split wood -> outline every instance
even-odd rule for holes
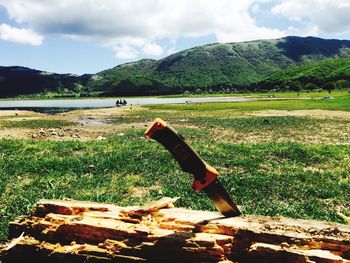
[[[174,208],[173,203],[177,200],[172,198],[162,198],[162,199],[144,206],[130,207],[121,207],[110,204],[76,201],[43,200],[37,203],[36,208],[32,215],[18,219],[11,223],[9,228],[11,240],[2,246],[0,254],[2,263],[17,262],[117,262],[264,262],[350,262],[350,226],[334,223],[293,219],[280,217],[246,216],[224,218],[220,213],[205,211],[195,211],[182,208]]]

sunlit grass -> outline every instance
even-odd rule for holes
[[[122,138],[117,136],[108,141],[74,142],[36,142],[13,140],[0,140],[0,193],[1,239],[5,239],[8,221],[19,215],[26,214],[40,198],[68,198],[115,203],[119,205],[141,204],[163,196],[182,196],[179,205],[195,209],[215,209],[203,193],[195,193],[191,188],[192,177],[182,172],[170,154],[155,142],[142,139],[143,130],[128,131]],[[349,163],[350,148],[346,146],[317,145],[312,146],[296,143],[233,144],[225,142],[213,142],[211,136],[200,136],[206,134],[206,130],[188,129],[179,129],[207,162],[217,168],[221,174],[220,178],[229,192],[248,214],[276,215],[323,220],[340,221],[335,214],[337,210],[343,211],[350,204]],[[149,190],[142,196],[132,196],[132,191],[138,187]],[[192,139],[191,134],[197,135]]]
[[[256,97],[263,98],[270,97],[273,95],[277,98],[321,98],[327,96],[341,96],[349,94],[349,91],[345,89],[336,89],[330,93],[324,90],[316,91],[289,91],[277,92],[271,91],[257,92],[235,93],[213,93],[191,94],[181,94],[171,95],[157,96],[163,98],[172,98],[193,97],[193,98],[200,97],[229,97],[233,96]]]
[[[34,119],[32,120],[28,120],[8,121],[9,120],[0,121],[0,127],[7,128],[36,128],[34,129],[41,128],[56,128],[61,127],[74,125],[75,123],[70,121],[62,120],[39,119]]]
[[[335,110],[350,111],[350,95],[345,95],[343,96],[339,96],[329,99],[306,99],[284,100],[265,100],[261,101],[241,102],[210,103],[186,104],[158,105],[148,105],[147,108],[154,110],[177,110],[182,111],[186,110],[191,111],[205,111],[228,110],[248,111],[267,110],[271,109],[276,110],[303,110],[312,109]]]

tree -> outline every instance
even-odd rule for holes
[[[311,83],[307,83],[304,87],[304,89],[310,91],[314,91],[318,89],[318,86],[314,85],[316,84]]]
[[[344,89],[350,89],[350,81],[348,80],[341,79],[343,80],[338,80],[336,83],[337,88]]]
[[[328,93],[332,93],[330,92],[336,88],[336,87],[334,82],[329,82],[325,83],[322,87],[323,89],[328,91]]]
[[[300,82],[298,81],[293,81],[287,84],[289,84],[289,89],[292,91],[299,91],[301,90],[301,86],[302,86]]]

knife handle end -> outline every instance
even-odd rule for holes
[[[161,119],[160,118],[156,118],[153,122],[147,129],[145,132],[145,136],[149,138],[151,138],[154,133],[159,130],[162,130],[167,127],[167,123]]]

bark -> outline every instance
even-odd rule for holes
[[[279,217],[245,216],[226,218],[215,212],[197,211],[173,207],[173,203],[176,199],[164,198],[148,205],[137,207],[120,207],[110,204],[74,201],[41,200],[32,215],[18,219],[10,224],[10,241],[2,246],[1,255],[2,262],[156,262],[320,262],[350,262],[350,226],[333,223],[292,219]]]

